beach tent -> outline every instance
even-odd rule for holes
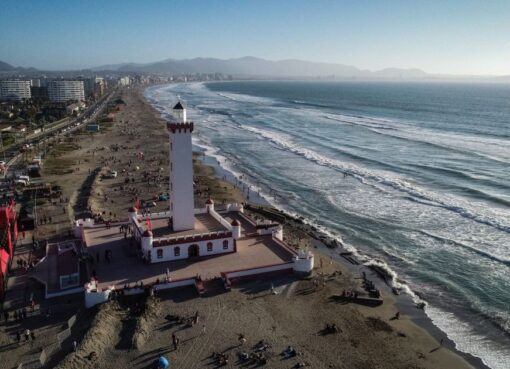
[[[168,359],[162,356],[157,360],[157,366],[155,366],[159,369],[164,369],[169,368],[169,363]]]

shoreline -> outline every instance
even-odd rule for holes
[[[399,312],[408,316],[413,324],[425,334],[429,336],[439,343],[443,339],[441,347],[446,349],[463,360],[475,369],[491,369],[480,358],[457,349],[455,342],[449,338],[445,332],[435,325],[431,317],[428,316],[424,309],[418,308],[416,303],[411,295],[404,291],[401,294],[395,297],[391,304],[396,307]],[[371,277],[376,277],[374,281],[377,287],[389,295],[394,295],[391,287],[381,275],[362,263],[356,266],[350,263],[343,257],[339,255],[339,252],[350,252],[350,250],[344,249],[342,245],[333,249],[329,248],[319,239],[321,236],[327,239],[332,238],[327,233],[308,222],[303,223],[303,217],[298,214],[292,214],[274,204],[269,201],[261,194],[253,205],[259,206],[263,206],[285,214],[285,217],[299,223],[302,227],[307,229],[306,233],[310,234],[315,234],[317,244],[314,245],[314,252],[318,252],[322,256],[332,257],[335,261],[354,274],[361,274],[362,272],[371,273]],[[223,167],[218,159],[213,155],[208,155],[207,149],[197,144],[195,145],[199,148],[197,157],[202,166],[209,167],[213,169],[214,174],[218,180],[226,180],[236,187],[237,176],[228,168]],[[246,180],[246,185],[252,185]],[[152,106],[150,102],[146,100],[148,104]],[[245,199],[244,193],[240,192]]]
[[[276,351],[291,343],[303,350],[304,359],[315,362],[318,368],[338,368],[341,362],[353,368],[415,369],[469,369],[484,367],[471,364],[463,354],[451,348],[447,342],[441,347],[433,332],[419,325],[420,320],[432,325],[404,295],[395,296],[387,285],[365,266],[354,266],[338,255],[340,249],[329,249],[319,240],[321,229],[305,224],[305,219],[279,211],[262,197],[256,198],[252,190],[250,200],[263,203],[245,207],[251,216],[277,217],[285,227],[284,240],[292,247],[309,247],[316,252],[315,273],[311,278],[297,278],[261,280],[237,286],[228,293],[215,293],[205,298],[197,298],[194,290],[172,291],[158,299],[158,306],[164,311],[181,311],[180,315],[189,316],[199,308],[207,327],[207,335],[200,335],[193,329],[175,331],[193,348],[195,338],[202,351],[230,350],[229,345],[236,345],[236,332],[249,331],[251,340],[269,339]],[[137,87],[118,91],[126,104],[117,114],[114,122],[103,125],[101,132],[95,135],[78,133],[57,146],[48,157],[43,174],[46,181],[61,185],[64,196],[72,200],[62,215],[62,203],[57,203],[61,219],[68,225],[69,217],[79,217],[90,213],[121,220],[135,195],[147,202],[153,201],[152,211],[167,210],[168,201],[154,201],[154,196],[159,192],[167,192],[168,138],[161,115],[143,96],[143,88]],[[136,337],[136,330],[125,331],[124,318],[141,324],[143,319],[131,315],[126,306],[117,306],[112,310],[106,305],[96,310],[100,315],[88,314],[83,322],[83,334],[78,337],[80,358],[96,348],[97,340],[91,339],[91,326],[98,325],[110,339],[102,345],[98,360],[105,369],[129,365],[141,355],[154,356],[153,347],[167,348],[171,326],[163,315],[146,324],[147,348],[131,350],[130,336]],[[221,166],[224,159],[194,154],[195,205],[199,208],[211,195],[218,204],[245,201],[242,185]],[[352,303],[332,303],[342,290],[367,294],[360,277],[362,270],[380,291],[386,303],[374,308]],[[191,367],[204,367],[201,354],[189,355],[180,350],[171,354],[176,366],[189,366],[189,360],[196,362]],[[341,335],[321,335],[324,325],[333,321],[342,329]],[[13,347],[12,360],[23,357],[29,346]],[[72,362],[77,356],[71,353],[58,366],[67,369],[75,367]],[[101,178],[100,174],[112,169],[124,174],[115,179]],[[276,369],[287,369],[290,362],[273,360],[270,366]],[[62,232],[63,228],[58,223],[44,225],[45,231]],[[54,204],[40,205],[40,212],[54,211]],[[269,293],[273,281],[279,291],[276,297]],[[52,306],[59,302],[54,300],[40,300],[44,306]],[[140,122],[153,134],[141,135]],[[312,281],[324,280],[321,288],[314,288]],[[57,324],[46,329],[58,331],[61,325]],[[61,354],[50,359],[55,363],[61,360]],[[147,179],[148,173],[156,177],[149,183]],[[133,368],[141,368],[143,364],[138,361]],[[400,319],[393,318],[398,310],[401,314]],[[405,300],[409,303],[409,313],[405,309]],[[124,177],[132,179],[128,187]],[[243,175],[243,179],[250,181],[251,177]]]

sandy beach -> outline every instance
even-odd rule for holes
[[[87,312],[81,311],[78,315],[84,334],[76,337],[78,350],[58,354],[47,364],[61,369],[82,368],[149,368],[152,361],[161,355],[167,356],[175,368],[218,367],[218,362],[212,353],[224,353],[228,359],[227,368],[254,367],[258,363],[243,359],[243,354],[261,353],[268,368],[296,368],[302,365],[312,368],[438,368],[458,369],[473,368],[466,359],[449,349],[451,342],[440,342],[424,329],[430,322],[418,325],[413,320],[425,314],[393,294],[373,272],[367,276],[380,286],[384,303],[377,307],[368,307],[332,298],[346,291],[363,294],[361,270],[332,259],[323,244],[312,237],[313,232],[298,221],[286,218],[284,227],[287,242],[295,247],[311,246],[316,254],[316,270],[311,278],[281,277],[275,280],[256,280],[238,285],[229,292],[223,292],[220,287],[199,298],[193,289],[180,289],[150,297],[140,296],[107,303]],[[168,137],[164,122],[156,111],[144,100],[142,88],[123,89],[119,97],[125,104],[120,105],[113,122],[102,125],[100,134],[77,134],[68,141],[75,144],[47,161],[43,174],[45,181],[62,185],[62,198],[70,201],[42,205],[39,210],[45,214],[54,214],[55,222],[39,227],[36,238],[46,238],[61,235],[69,229],[70,220],[89,216],[104,220],[123,220],[127,218],[127,209],[136,202],[152,212],[166,210],[168,203],[163,198],[168,186]],[[210,195],[218,204],[244,201],[244,197],[236,186],[215,176],[215,169],[202,164],[197,155],[195,159],[196,207],[201,207]],[[1,358],[22,355],[27,349],[19,346],[0,352]],[[280,354],[289,346],[295,349],[297,355],[287,358]],[[199,320],[191,326],[181,322],[198,313]],[[259,212],[257,204],[251,211],[252,216],[265,217],[267,212]],[[338,330],[332,333],[325,331],[326,324],[335,324]],[[180,340],[176,349],[172,344],[172,333]],[[16,361],[9,358],[7,367],[14,367]],[[116,178],[107,178],[111,171],[117,172]],[[246,342],[241,344],[239,334],[245,336]],[[276,293],[271,293],[272,284]]]

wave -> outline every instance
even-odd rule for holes
[[[433,306],[427,306],[425,311],[438,327],[449,334],[453,340],[457,343],[460,350],[472,353],[480,357],[494,369],[507,368],[501,365],[501,360],[505,361],[508,356],[508,352],[504,355],[495,356],[491,348],[492,342],[480,342],[479,346],[471,347],[473,341],[481,341],[485,338],[480,336],[466,324],[458,320],[453,313],[450,319],[442,319],[446,316],[441,313],[436,315],[437,309]],[[379,173],[371,173],[357,167],[352,167],[347,164],[324,157],[313,151],[295,145],[288,136],[275,136],[272,132],[264,131],[270,137],[264,137],[272,141],[279,149],[289,150],[303,157],[309,156],[308,160],[312,160],[322,165],[330,166],[339,171],[352,176],[365,183],[373,181],[386,186],[388,181],[392,182],[396,181],[399,185],[411,186],[411,189],[422,193],[420,189],[415,188],[400,180],[384,176]],[[372,264],[384,269],[391,278],[390,284],[403,290],[413,297],[414,301],[421,302],[419,294],[414,292],[398,275],[394,270],[382,260],[373,258],[361,252],[352,245],[344,242],[339,234],[333,232],[320,225],[316,221],[305,218],[305,223],[311,224],[324,233],[331,237],[339,240],[345,249],[354,253],[360,261],[368,265]],[[239,178],[241,174],[234,169],[235,165],[220,154],[220,149],[213,146],[209,141],[200,142],[201,146],[207,147],[206,155],[215,157],[221,166]],[[410,200],[423,202],[424,204],[444,207],[433,198],[417,197],[406,191]],[[300,215],[287,211],[270,196],[266,196],[266,200],[277,208],[284,210],[288,214],[299,217]],[[461,334],[457,334],[461,325],[464,329]],[[262,130],[251,133],[262,135]],[[455,321],[455,325],[452,327],[447,325]],[[382,180],[374,180],[373,176],[378,177]],[[261,190],[262,197],[267,195]],[[257,128],[245,127],[249,130]],[[276,139],[276,143],[272,138]]]
[[[413,197],[427,202],[458,214],[465,218],[490,226],[506,233],[510,233],[510,225],[503,223],[496,219],[476,213],[459,205],[442,200],[418,188],[403,180],[384,175],[371,172],[367,170],[332,159],[326,157],[312,150],[298,146],[289,139],[277,133],[248,126],[242,126],[242,128],[271,141],[276,147],[293,153],[301,156],[320,165],[328,167],[355,178],[366,184],[370,184],[367,180],[373,181],[392,188],[398,191],[403,192]]]
[[[237,99],[228,95],[220,93],[218,93],[216,94],[222,97],[226,98],[233,101],[238,101]]]
[[[484,159],[488,159],[500,163],[507,163],[508,159],[496,156],[492,154],[485,153],[477,151],[474,151],[472,147],[466,147],[466,148],[445,144],[439,141],[434,142],[430,140],[423,139],[417,138],[424,135],[424,133],[419,131],[413,133],[409,133],[413,136],[403,134],[387,133],[386,131],[382,131],[380,127],[376,129],[371,129],[371,131],[378,134],[395,138],[406,141],[419,143],[433,147],[441,149],[464,154],[468,156],[475,156]],[[466,141],[466,144],[470,146],[473,142]],[[488,147],[492,145],[491,143],[487,143]],[[508,148],[508,149],[510,153],[510,148]]]
[[[400,122],[397,123],[389,120],[359,116],[353,116],[338,114],[325,114],[322,118],[342,123],[366,128],[374,133],[407,141],[421,143],[429,146],[454,152],[458,152],[469,155],[473,155],[484,159],[488,159],[500,163],[507,163],[509,158],[503,158],[490,153],[486,153],[474,151],[472,147],[466,148],[449,144],[456,141],[463,142],[467,144],[480,144],[481,137],[472,137],[468,136],[464,137],[458,135],[450,136],[423,129],[419,129],[415,126]],[[497,146],[510,150],[508,142],[494,139],[486,139],[485,145],[490,146]],[[441,137],[448,141],[448,144],[442,141]],[[429,139],[419,137],[429,136]]]
[[[345,118],[340,118],[334,117],[330,115],[323,115],[324,118],[338,122],[358,126],[369,128],[381,129],[388,130],[396,130],[397,128],[395,127],[383,126],[374,122],[374,123],[367,121],[367,117],[347,116],[343,115],[341,116]],[[351,118],[355,118],[364,119],[364,121],[363,122],[359,121],[355,121],[349,120]]]
[[[510,266],[510,259],[503,256],[497,255],[489,252],[464,243],[434,234],[420,229],[421,230],[414,230],[424,235],[432,238],[439,241],[455,245],[456,246],[461,247],[474,253],[478,255],[505,265]]]
[[[485,181],[489,184],[495,186],[501,185],[499,183],[488,181],[487,178],[481,179],[478,175],[473,175],[464,171],[449,168],[439,167],[434,165],[414,163],[412,167],[420,168],[428,171],[432,171],[436,173],[441,174],[451,175],[455,177],[470,180]]]
[[[323,108],[335,108],[335,106],[331,106],[331,105],[315,103],[297,100],[290,100],[291,103],[298,105],[308,106],[312,107]],[[289,102],[289,100],[286,101]]]
[[[493,343],[488,341],[485,337],[476,333],[469,324],[457,318],[454,314],[429,305],[425,309],[427,314],[435,325],[441,330],[447,333],[448,338],[455,342],[457,349],[463,352],[471,353],[482,360],[484,364],[493,369],[508,369],[507,365],[510,360],[510,354],[507,347],[496,347]]]

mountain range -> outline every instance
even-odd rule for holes
[[[327,77],[348,78],[426,78],[431,75],[418,69],[404,69],[390,68],[375,72],[359,69],[355,67],[341,64],[313,62],[292,59],[277,61],[271,61],[254,57],[244,57],[232,59],[198,58],[181,60],[171,59],[153,63],[141,64],[130,63],[107,65],[94,68],[92,70],[111,70],[127,72],[137,72],[171,74],[194,73],[219,73],[232,75],[237,77],[280,78],[297,78],[301,77],[310,78],[318,77],[323,78]]]
[[[254,57],[244,57],[231,59],[198,58],[178,60],[170,59],[152,63],[125,63],[104,65],[80,70],[80,72],[99,72],[172,74],[219,73],[239,78],[322,78],[384,80],[423,80],[452,79],[456,80],[465,79],[506,81],[510,80],[510,76],[497,77],[448,75],[431,74],[419,69],[388,68],[377,71],[364,70],[357,67],[334,63],[313,62],[291,59],[276,61],[272,61]],[[0,61],[0,72],[7,73],[24,73],[38,71],[33,68],[19,68]]]

